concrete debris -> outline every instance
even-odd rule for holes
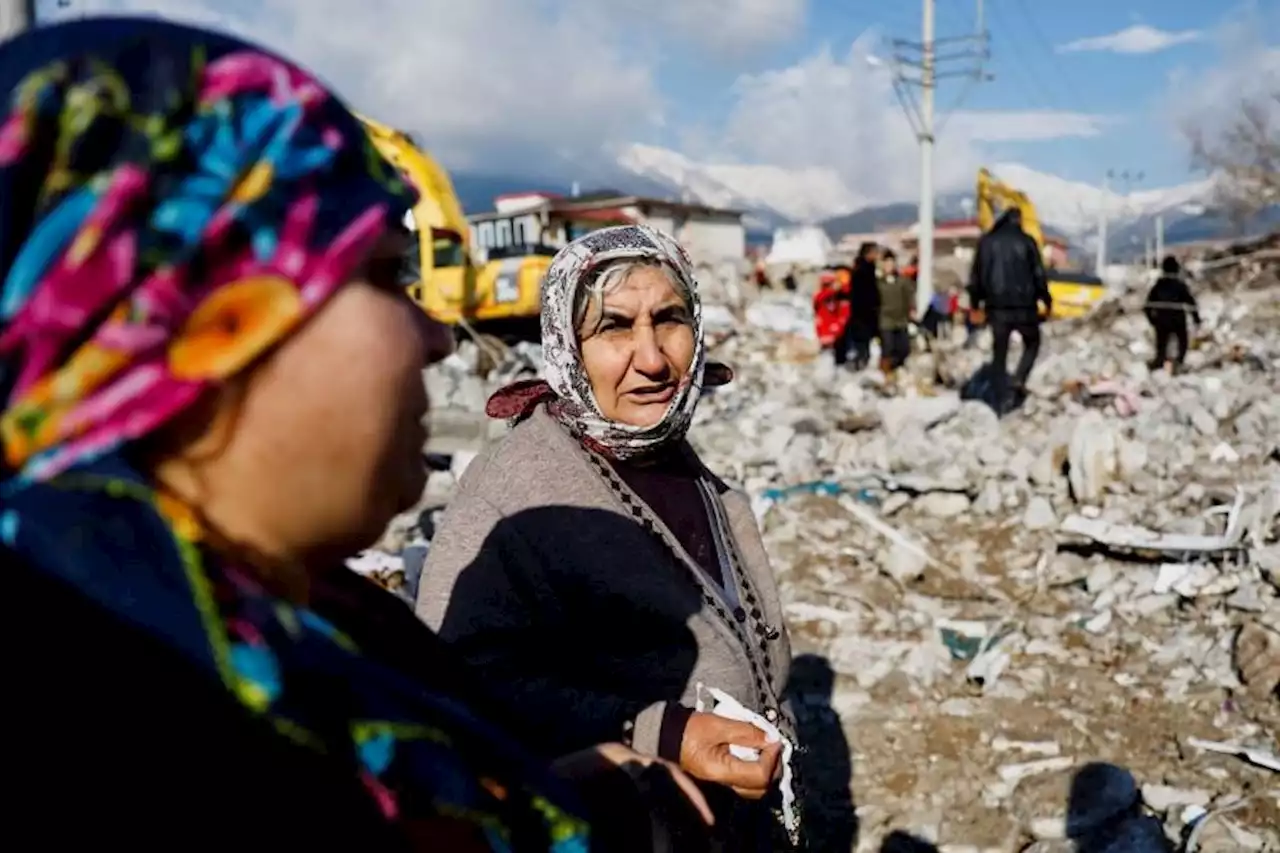
[[[1137,780],[1131,806],[1147,802],[1170,840],[1180,842],[1202,821],[1200,849],[1280,849],[1280,797],[1276,796],[1274,746],[1280,739],[1280,369],[1280,287],[1275,260],[1227,260],[1193,283],[1204,323],[1182,372],[1149,371],[1153,340],[1140,308],[1145,286],[1121,287],[1087,317],[1049,324],[1024,406],[1002,419],[980,402],[961,400],[959,388],[989,356],[989,335],[967,350],[960,329],[925,354],[922,345],[890,382],[874,369],[849,373],[817,349],[808,295],[767,293],[744,306],[711,306],[710,357],[734,366],[736,381],[705,395],[690,438],[710,468],[751,496],[783,595],[795,653],[825,656],[836,673],[835,689],[820,708],[801,701],[798,716],[839,720],[833,741],[798,757],[821,763],[848,741],[860,850],[877,850],[895,831],[925,837],[940,849],[1014,851],[1071,839],[1075,773],[1088,761],[1124,765]],[[427,372],[436,411],[431,452],[474,452],[505,429],[481,415],[485,397],[500,384],[538,371],[536,347],[511,347],[491,356],[464,340],[454,356]],[[392,555],[429,536],[432,519],[455,489],[463,465],[433,472],[423,504],[382,544]]]
[[[1242,627],[1236,638],[1234,651],[1236,668],[1241,680],[1255,697],[1263,699],[1280,694],[1280,631],[1274,630],[1256,622],[1249,622]]]
[[[1196,738],[1189,738],[1187,744],[1209,752],[1235,756],[1256,766],[1265,768],[1274,772],[1280,772],[1280,756],[1257,748],[1250,748],[1234,744],[1213,742]]]
[[[1203,535],[1183,533],[1162,534],[1140,526],[1113,523],[1102,519],[1073,515],[1064,520],[1059,533],[1080,536],[1110,548],[1168,554],[1172,553],[1185,554],[1229,551],[1239,547],[1244,533],[1238,523],[1244,497],[1238,496],[1237,501],[1230,509],[1226,531],[1221,535]]]

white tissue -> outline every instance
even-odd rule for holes
[[[799,826],[799,818],[796,810],[791,761],[794,745],[782,735],[779,729],[760,715],[748,709],[735,699],[720,689],[705,686],[699,682],[696,686],[696,702],[695,709],[699,712],[708,712],[703,696],[704,690],[710,697],[712,702],[710,713],[723,718],[750,723],[765,733],[768,744],[782,742],[782,756],[783,772],[779,785],[782,798],[783,819],[787,830],[793,834]],[[730,753],[739,760],[755,762],[760,760],[760,751],[754,748],[731,744]]]

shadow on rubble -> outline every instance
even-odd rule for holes
[[[938,848],[933,844],[918,837],[902,831],[895,831],[886,837],[881,846],[880,853],[939,853]]]
[[[1005,389],[1010,389],[1008,398],[1002,402],[997,400],[995,384],[996,370],[992,362],[986,362],[973,373],[960,389],[961,400],[971,400],[984,403],[1001,417],[1021,408],[1026,401],[1027,396],[1025,391],[1013,391],[1013,378],[1006,373]]]
[[[1172,847],[1165,838],[1160,821],[1143,813],[1141,792],[1131,772],[1122,767],[1107,763],[1091,763],[1080,768],[1073,778],[1070,791],[1065,835],[1074,843],[1075,853],[1171,853]]]
[[[1065,830],[1066,842],[1042,842],[1023,849],[1029,851],[1070,849],[1074,853],[1172,853],[1173,848],[1167,840],[1157,819],[1143,813],[1140,789],[1132,774],[1123,767],[1106,763],[1091,763],[1081,767],[1074,776],[1070,787]],[[884,840],[879,853],[938,853],[938,847],[907,832],[895,831]]]
[[[858,837],[858,821],[850,789],[852,766],[850,748],[839,717],[831,704],[835,685],[835,674],[828,660],[820,655],[802,653],[793,660],[787,691],[796,718],[798,739],[802,746],[798,769],[804,785],[804,820],[811,850],[844,853],[855,848]]]

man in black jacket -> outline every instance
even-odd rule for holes
[[[1169,256],[1162,260],[1162,274],[1149,293],[1143,310],[1155,332],[1156,354],[1149,366],[1153,371],[1167,365],[1171,370],[1181,368],[1189,346],[1188,314],[1197,327],[1201,324],[1197,303],[1188,286],[1181,276],[1181,267],[1176,258]],[[1171,340],[1177,343],[1176,356],[1172,359],[1167,358]]]
[[[993,404],[1001,415],[1010,410],[1014,401],[1009,394],[1007,371],[1008,352],[1011,335],[1016,332],[1023,341],[1023,351],[1014,376],[1014,390],[1018,397],[1022,397],[1039,351],[1041,306],[1045,317],[1050,313],[1052,303],[1040,250],[1035,241],[1022,230],[1020,210],[1013,208],[1004,213],[991,231],[979,240],[971,270],[969,289],[971,306],[985,312],[993,337]]]
[[[874,243],[866,242],[861,245],[851,275],[850,287],[842,296],[850,303],[850,316],[843,331],[834,348],[835,361],[838,366],[847,363],[852,350],[854,370],[861,370],[869,364],[871,342],[879,333],[879,319],[880,299],[876,264],[880,248]]]

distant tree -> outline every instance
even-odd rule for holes
[[[1193,167],[1217,178],[1214,205],[1238,227],[1244,227],[1252,218],[1272,205],[1280,204],[1280,89],[1266,95],[1243,100],[1239,110],[1223,127],[1213,130],[1202,127],[1189,127],[1187,131],[1192,147]]]

